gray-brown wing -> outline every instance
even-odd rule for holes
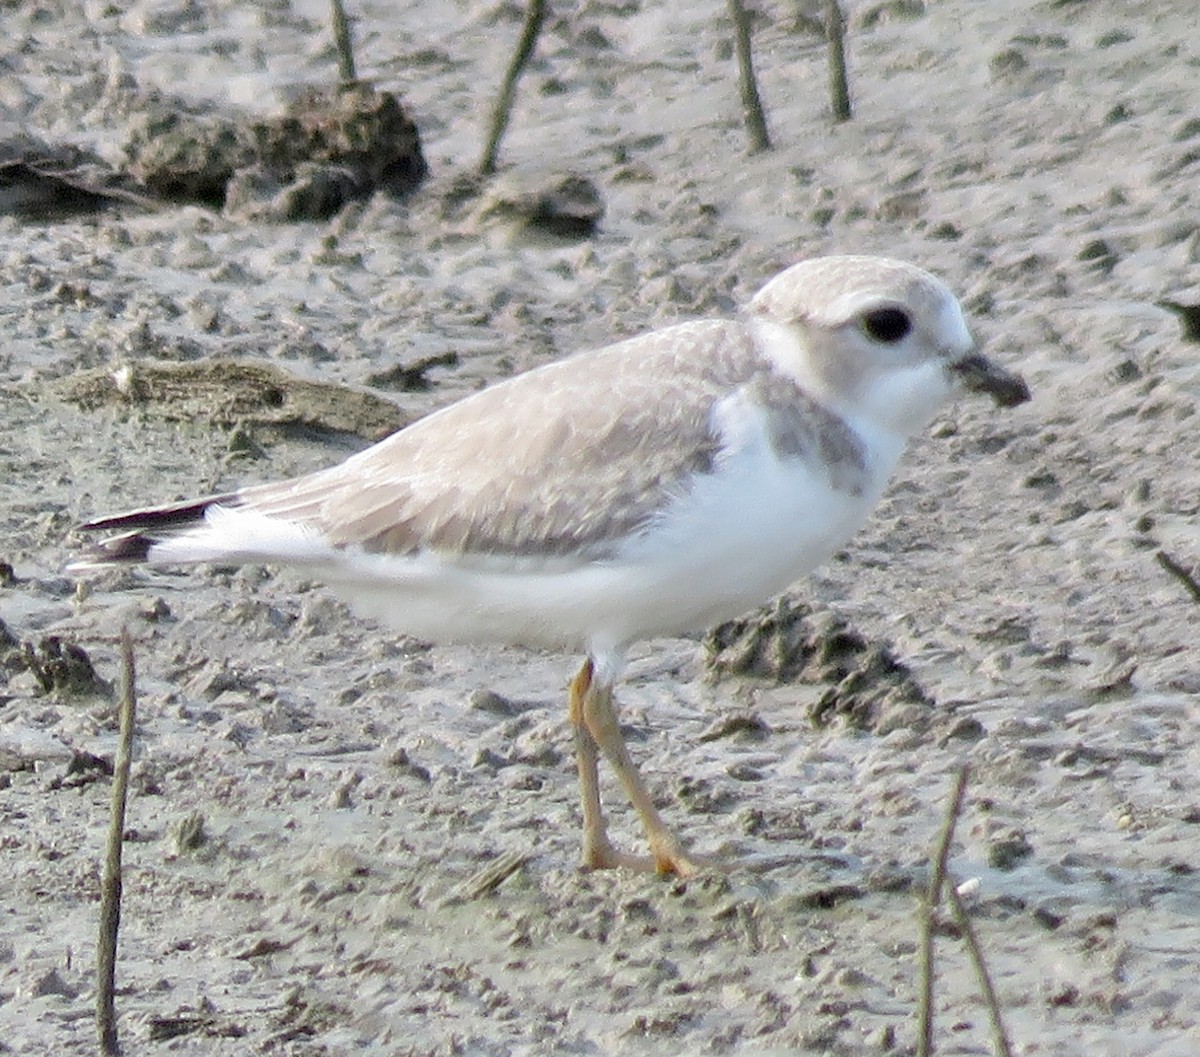
[[[495,386],[416,423],[337,467],[291,481],[244,490],[238,498],[252,508],[313,526],[337,545],[360,545],[370,550],[406,553],[424,547],[466,555],[603,556],[649,520],[692,474],[710,470],[719,445],[710,425],[713,404],[763,369],[744,326],[736,321],[714,321],[674,327],[550,365]]]

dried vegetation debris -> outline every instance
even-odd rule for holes
[[[147,206],[153,204],[131,176],[113,169],[94,153],[69,144],[52,144],[23,132],[0,139],[0,214],[11,214],[34,220],[54,220],[120,203]]]
[[[413,417],[391,401],[370,392],[336,384],[302,379],[271,363],[216,358],[184,362],[142,361],[128,363],[118,369],[104,368],[76,372],[59,383],[59,396],[87,411],[110,406],[135,408],[167,421],[207,420],[223,426],[330,435],[350,435],[374,443],[408,424]]]

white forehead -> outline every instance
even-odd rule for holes
[[[868,307],[885,304],[907,308],[917,326],[936,334],[943,344],[969,346],[972,341],[956,297],[943,282],[928,272],[906,262],[871,256],[836,256],[803,261],[783,271],[764,286],[750,303],[750,311],[780,323],[804,322],[833,327],[847,322]]]

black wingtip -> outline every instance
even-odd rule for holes
[[[65,571],[72,573],[101,568],[114,565],[137,564],[144,562],[148,559],[150,548],[158,541],[154,538],[135,531],[104,539],[90,547],[86,553],[68,564]]]
[[[238,503],[236,493],[226,493],[151,508],[147,508],[99,517],[77,526],[80,531],[119,531],[142,530],[159,531],[191,525],[203,520],[206,510],[215,505],[232,506]]]
[[[239,501],[234,492],[160,506],[99,517],[78,526],[79,531],[91,532],[98,531],[115,533],[91,545],[85,553],[68,564],[66,572],[74,573],[118,565],[140,564],[147,561],[152,547],[177,531],[203,522],[206,511],[214,505],[233,506]]]

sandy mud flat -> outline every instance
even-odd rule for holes
[[[1199,346],[1174,310],[1200,301],[1200,70],[1193,0],[899,0],[849,4],[855,121],[827,118],[825,51],[801,4],[764,1],[754,44],[775,150],[747,157],[725,6],[721,3],[555,3],[506,140],[499,187],[519,196],[577,173],[593,183],[605,206],[597,232],[586,239],[531,238],[499,211],[461,206],[461,180],[482,151],[483,123],[520,24],[519,4],[352,2],[360,74],[407,102],[421,134],[430,173],[411,197],[373,196],[322,222],[267,223],[203,207],[121,208],[46,222],[0,216],[0,1053],[91,1054],[95,920],[116,716],[104,686],[80,687],[71,647],[86,650],[101,681],[117,679],[117,629],[129,625],[136,641],[141,706],[128,835],[118,1003],[129,1054],[820,1054],[910,1053],[916,1037],[918,898],[952,776],[964,761],[974,769],[950,865],[971,905],[1018,1054],[1191,1056],[1200,1051]],[[959,294],[990,355],[1021,371],[1036,397],[1011,413],[961,404],[921,437],[873,520],[845,551],[793,594],[893,654],[932,704],[815,726],[828,683],[740,671],[713,678],[698,640],[642,644],[622,693],[631,745],[667,812],[699,849],[742,861],[729,874],[684,881],[578,869],[578,808],[563,693],[576,659],[517,650],[443,647],[397,638],[357,619],[316,585],[272,569],[105,573],[85,595],[61,571],[79,540],[71,526],[99,513],[312,469],[343,457],[384,429],[512,373],[661,324],[730,310],[780,268],[809,254],[875,252],[912,260],[941,275]],[[183,98],[197,113],[270,115],[334,70],[324,2],[10,2],[5,7],[0,117],[11,128],[87,150],[116,166],[150,100]],[[964,954],[951,939],[937,993],[939,1053],[991,1052],[983,1006]],[[277,370],[347,402],[289,417],[233,400],[237,388]],[[134,405],[96,395],[106,372],[167,380]],[[498,887],[477,876],[498,861],[520,861]],[[212,396],[180,406],[179,373]],[[251,362],[259,373],[214,374],[214,363]],[[632,844],[634,820],[617,811],[616,834]]]

